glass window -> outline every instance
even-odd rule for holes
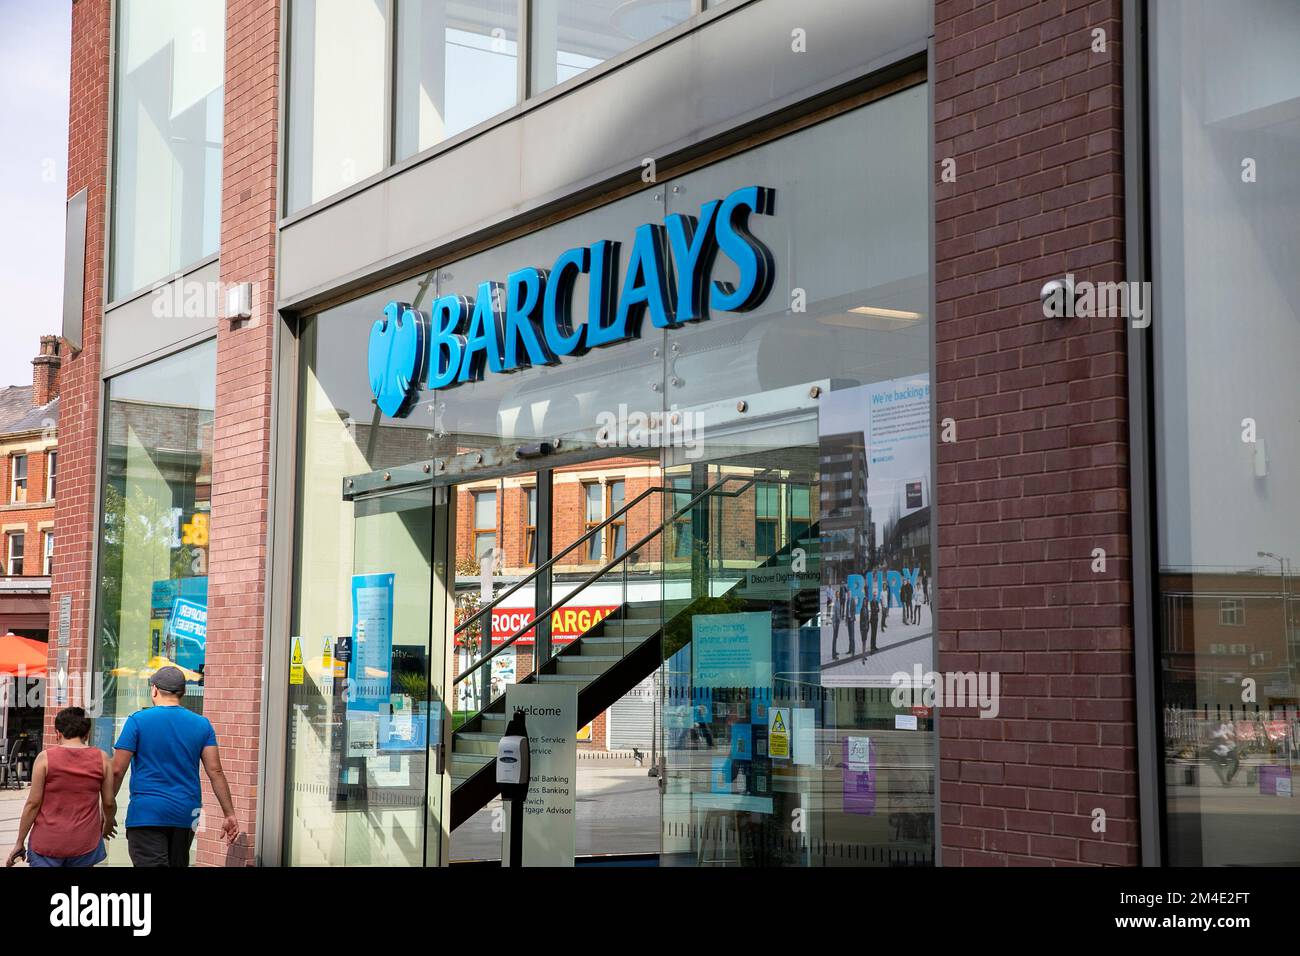
[[[26,455],[13,455],[10,459],[10,470],[11,478],[10,499],[11,503],[21,503],[27,501],[28,459]]]
[[[692,519],[690,511],[677,516],[673,521],[671,552],[671,558],[682,559],[690,557],[692,548]],[[688,505],[692,498],[692,482],[689,476],[671,478],[672,487],[679,490],[671,495],[670,513],[674,514]]]
[[[181,667],[188,680],[183,705],[202,713],[206,656],[206,637],[173,628],[174,611],[182,603],[205,620],[207,612],[216,355],[216,342],[209,342],[108,380],[106,388],[104,472],[99,549],[98,636],[95,645],[95,671],[103,680],[103,710],[93,729],[93,743],[109,753],[128,716],[149,704],[148,677],[167,663]],[[110,862],[127,863],[123,840],[108,844]],[[118,800],[128,800],[129,787],[123,786]]]
[[[25,534],[21,532],[11,532],[6,535],[7,551],[7,574],[11,576],[22,576],[24,572],[24,562]]]
[[[602,576],[587,567],[557,568],[553,597],[573,619],[552,620],[553,647],[583,639],[582,612],[611,614],[600,653],[561,663],[586,667],[654,640],[660,648],[610,672],[623,696],[591,733],[612,747],[626,743],[658,756],[664,788],[647,811],[654,820],[619,811],[617,832],[579,825],[578,845],[596,853],[626,851],[648,833],[663,865],[929,865],[934,853],[936,734],[920,685],[899,705],[889,686],[893,673],[934,669],[929,497],[931,335],[927,181],[928,90],[918,85],[698,169],[667,185],[641,191],[314,315],[304,324],[295,634],[337,634],[349,622],[347,541],[338,538],[354,518],[339,490],[348,476],[439,458],[551,439],[609,447],[610,461],[556,466],[557,547],[593,529],[645,486],[673,477],[673,490],[649,506],[661,516],[723,479],[727,496],[707,493],[687,517],[671,519],[672,547],[656,538]],[[754,194],[748,229],[773,260],[759,282],[739,258],[718,254],[709,271],[720,303],[744,281],[765,294],[739,315],[717,305],[708,319],[664,329],[645,323],[641,338],[563,358],[562,363],[421,392],[404,419],[375,417],[364,359],[369,333],[391,299],[427,310],[435,297],[470,295],[528,265],[547,270],[564,251],[604,240],[626,243],[640,224],[717,213],[708,203],[754,184],[777,191],[775,208]],[[419,844],[417,827],[390,841],[386,815],[330,812],[339,709],[314,690],[290,734],[289,860],[374,856]],[[800,555],[780,545],[761,559],[753,554],[755,483],[773,487],[764,510],[808,528]],[[451,855],[466,859],[501,842],[490,826],[490,802],[457,829]],[[610,421],[664,415],[681,433],[648,451]],[[614,532],[574,551],[594,564],[660,526],[641,512],[622,537]],[[455,499],[466,557],[479,524],[470,491],[493,486],[471,473]],[[585,273],[565,289],[575,329],[605,300]],[[484,739],[453,739],[450,786],[465,786]],[[501,583],[463,572],[433,587],[481,602]],[[454,712],[481,705],[483,680],[451,685]],[[496,631],[525,631],[535,604],[526,591]],[[470,630],[449,636],[438,623],[433,635],[472,655],[486,643]],[[808,290],[807,313],[792,324],[788,305],[795,288]],[[868,463],[867,436],[892,443],[889,459]],[[497,499],[490,531],[499,535],[496,508],[516,522],[523,508]],[[916,582],[922,599],[890,591],[891,580]],[[612,284],[619,295],[628,283],[626,255]],[[806,820],[802,837],[788,828],[795,814]],[[868,604],[868,578],[885,597]],[[515,659],[515,680],[532,663]]]
[[[55,501],[57,466],[57,451],[49,451],[46,456],[46,497],[47,501]]]
[[[771,556],[779,546],[778,533],[780,518],[780,486],[772,484],[760,484],[756,486],[755,507],[755,547],[756,555],[762,557]]]
[[[1297,627],[1295,561],[1300,555],[1300,508],[1291,492],[1300,463],[1300,382],[1293,371],[1300,348],[1300,242],[1300,166],[1295,160],[1300,133],[1300,76],[1294,57],[1300,46],[1300,5],[1262,0],[1225,4],[1163,1],[1153,4],[1151,106],[1153,287],[1159,291],[1153,323],[1158,576],[1157,622],[1164,735],[1164,800],[1169,864],[1191,866],[1296,865],[1300,860],[1300,800],[1295,800],[1300,753],[1300,631]]]
[[[609,527],[612,544],[612,551],[607,557],[612,558],[622,555],[626,549],[626,514],[612,519]],[[617,480],[606,483],[608,503],[607,515],[613,516],[624,506],[625,482],[621,480]]]
[[[624,0],[534,0],[531,25],[532,63],[531,93],[540,93],[597,65],[689,18],[692,12],[692,0],[655,0],[629,3]]]
[[[302,209],[382,170],[386,164],[384,105],[386,96],[388,19],[387,0],[293,0],[291,7],[289,69],[287,210]]]
[[[218,251],[219,244],[225,53],[225,0],[119,0],[117,7],[117,44],[114,96],[112,230],[110,298],[120,298]]]
[[[515,105],[519,101],[518,30],[519,3],[513,0],[397,0],[396,157],[399,161],[457,134]]]
[[[418,865],[439,856],[440,779],[426,748],[438,740],[445,654],[430,645],[435,613],[433,593],[456,573],[435,556],[434,492],[429,488],[383,492],[351,500],[342,493],[344,478],[428,457],[434,435],[423,405],[406,420],[375,415],[366,374],[356,374],[370,325],[314,318],[305,323],[300,340],[294,574],[289,639],[301,641],[304,669],[288,690],[290,724],[284,741],[286,766],[283,862],[290,865]],[[475,511],[467,492],[456,517],[469,529]],[[350,663],[337,659],[340,646],[354,651]],[[355,656],[363,638],[368,648],[364,659]]]
[[[584,516],[584,531],[588,532],[597,527],[603,522],[605,516],[604,507],[604,496],[601,484],[597,482],[583,484]],[[588,541],[586,547],[587,560],[593,562],[599,561],[604,553],[604,529],[593,535]]]
[[[53,572],[54,546],[55,537],[53,532],[47,530],[44,534],[44,550],[43,573],[46,576],[51,576]]]
[[[474,520],[473,529],[475,558],[480,560],[496,547],[497,535],[497,495],[495,490],[475,492],[473,496],[474,506]]]
[[[536,547],[537,515],[537,489],[533,487],[525,488],[526,502],[525,543],[526,563],[531,566],[537,564]]]

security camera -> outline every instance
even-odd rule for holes
[[[1040,291],[1040,298],[1045,316],[1057,318],[1074,317],[1075,289],[1073,275],[1068,275],[1063,279],[1053,279],[1044,284]]]

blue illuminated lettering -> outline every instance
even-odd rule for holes
[[[368,359],[371,388],[382,410],[399,417],[408,413],[422,386],[436,390],[482,379],[486,372],[501,373],[558,362],[563,358],[640,337],[646,314],[656,330],[707,320],[713,312],[746,312],[759,308],[775,283],[775,261],[770,249],[752,233],[751,216],[775,214],[775,190],[754,184],[702,204],[698,216],[672,213],[662,224],[646,223],[636,229],[621,290],[619,286],[621,243],[607,239],[562,251],[549,271],[529,266],[510,273],[505,282],[480,282],[475,298],[448,294],[433,301],[427,327],[421,314],[404,303],[390,302],[372,330]],[[574,298],[579,275],[588,279],[586,322],[578,326],[574,319]],[[737,281],[713,280],[712,271],[720,253],[735,265]]]

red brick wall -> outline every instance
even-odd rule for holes
[[[209,865],[252,865],[256,819],[267,550],[273,340],[277,324],[273,302],[277,167],[279,0],[228,0],[226,18],[226,63],[220,275],[223,283],[253,283],[254,317],[239,329],[224,321],[219,324],[209,594],[210,621],[205,688],[205,713],[214,724],[244,837],[233,848],[225,845],[211,826],[198,834],[197,862]],[[204,811],[209,821],[220,821],[220,808],[206,790]]]
[[[939,0],[935,14],[937,415],[955,421],[958,441],[939,444],[938,500],[941,583],[939,670],[997,670],[1003,682],[1000,717],[980,720],[972,711],[944,713],[940,721],[942,844],[944,865],[1135,864],[1138,860],[1126,440],[1125,327],[1119,319],[1045,319],[1038,297],[1042,282],[1069,272],[1093,281],[1123,279],[1120,1]],[[1091,572],[1092,549],[1106,549],[1106,573]],[[940,181],[944,158],[956,159],[956,182]],[[1106,832],[1091,832],[1093,808],[1106,811]],[[1090,50],[1096,27],[1106,30],[1107,52]]]
[[[83,348],[78,354],[66,349],[59,375],[60,409],[58,492],[55,513],[57,554],[51,592],[49,672],[56,670],[59,603],[63,595],[71,596],[70,671],[78,673],[89,671],[89,604],[92,587],[91,564],[96,538],[95,509],[98,444],[97,434],[104,283],[105,192],[108,174],[108,92],[110,36],[110,0],[74,0],[72,12],[72,34],[67,188],[69,197],[88,188],[83,319]],[[46,734],[52,739],[55,708],[49,707],[45,714]]]

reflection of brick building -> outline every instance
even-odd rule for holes
[[[1300,664],[1296,651],[1297,633],[1291,592],[1295,585],[1291,578],[1253,568],[1249,571],[1168,569],[1161,571],[1159,582],[1160,604],[1158,611],[1164,664],[1163,683],[1166,705],[1187,708],[1242,704],[1242,680],[1254,679],[1259,707],[1300,704],[1291,692],[1293,670]]]
[[[819,441],[821,527],[823,538],[823,560],[828,572],[827,583],[840,583],[848,573],[860,573],[872,565],[874,558],[874,530],[867,495],[868,470],[865,437],[861,431],[832,435],[822,435]]]
[[[58,374],[62,360],[58,337],[41,336],[40,354],[33,360],[33,384],[0,388],[0,570],[0,635],[10,630],[31,637],[47,638],[49,623],[49,582],[54,560],[54,502],[57,474]]]

